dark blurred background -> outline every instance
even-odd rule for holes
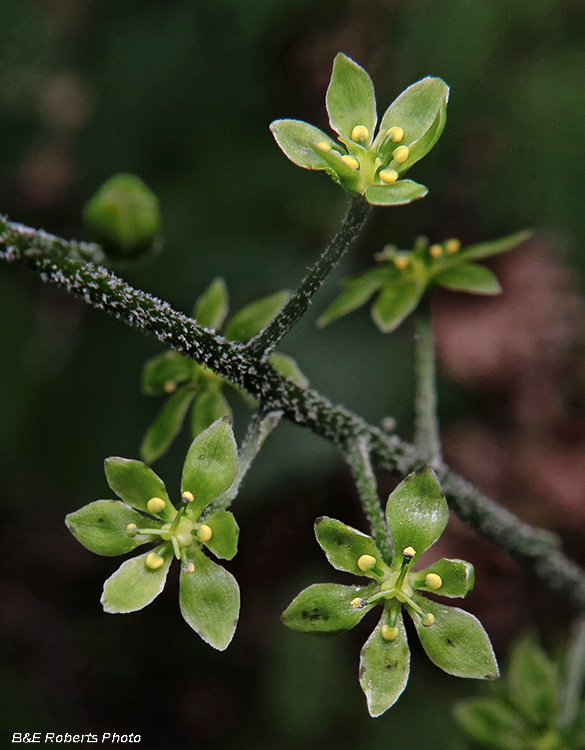
[[[113,172],[136,172],[159,195],[164,218],[165,248],[160,255],[114,267],[124,278],[186,311],[215,275],[225,276],[235,309],[259,296],[295,286],[335,229],[346,200],[327,176],[298,169],[277,149],[267,126],[279,117],[300,118],[327,128],[324,97],[333,58],[339,50],[357,59],[374,77],[381,112],[407,85],[426,75],[442,76],[452,88],[447,127],[436,148],[411,174],[429,187],[429,197],[411,206],[377,211],[364,236],[281,349],[296,358],[314,387],[377,424],[390,415],[407,439],[412,429],[412,329],[408,321],[394,336],[379,335],[364,309],[318,332],[313,322],[337,292],[340,277],[371,265],[373,253],[391,241],[407,248],[421,232],[436,242],[454,235],[469,244],[532,226],[536,234],[523,248],[494,262],[505,292],[495,300],[444,294],[435,307],[441,362],[441,414],[447,459],[467,477],[527,520],[560,533],[570,553],[585,564],[585,355],[581,291],[585,260],[585,4],[579,0],[165,0],[2,0],[0,7],[0,211],[19,221],[71,238],[85,239],[80,208]],[[242,529],[240,554],[229,566],[244,591],[240,625],[229,651],[221,655],[204,645],[180,618],[173,574],[163,595],[145,611],[122,617],[105,615],[99,603],[102,583],[120,563],[86,552],[65,529],[63,516],[96,498],[109,497],[101,462],[109,455],[137,457],[141,438],[161,403],[139,393],[141,364],[162,350],[159,344],[92,310],[18,267],[0,269],[0,637],[0,729],[7,748],[12,732],[140,732],[144,748],[338,748],[469,747],[454,725],[449,706],[462,695],[481,694],[486,686],[445,676],[424,658],[414,637],[411,682],[399,703],[380,719],[370,720],[357,679],[359,649],[375,624],[370,618],[344,638],[320,639],[288,632],[278,615],[302,586],[315,581],[346,580],[326,564],[311,531],[315,516],[326,513],[365,529],[348,473],[329,444],[286,423],[271,436],[234,507]],[[466,558],[477,566],[477,588],[465,604],[482,619],[504,664],[509,641],[531,626],[553,653],[561,652],[571,613],[490,544],[477,538],[454,519],[435,554]],[[154,468],[175,492],[188,442],[186,434]],[[241,438],[249,412],[238,406],[235,431]],[[379,476],[383,493],[394,487],[392,477]]]

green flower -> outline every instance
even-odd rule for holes
[[[413,571],[417,559],[442,535],[448,519],[447,504],[434,474],[427,465],[404,480],[388,498],[386,517],[395,552],[389,565],[384,562],[372,538],[334,519],[322,517],[315,524],[316,537],[330,563],[337,569],[373,579],[371,583],[357,587],[337,584],[315,584],[301,592],[283,613],[283,622],[293,629],[314,633],[343,633],[356,625],[370,609],[381,604],[383,608],[381,619],[361,651],[360,680],[371,716],[378,716],[394,704],[406,686],[410,667],[410,656],[402,614],[405,609],[412,619],[424,649],[431,660],[444,671],[455,676],[491,679],[498,676],[498,666],[487,634],[477,619],[467,612],[429,600],[421,594],[427,591],[449,597],[464,597],[472,590],[474,581],[473,565],[460,560],[442,559],[423,570]]]
[[[566,687],[561,680],[557,666],[547,655],[532,636],[528,635],[516,642],[512,649],[505,688],[492,692],[492,696],[462,701],[455,706],[455,716],[460,726],[479,745],[498,750],[581,750],[585,745],[585,699],[576,704],[572,716],[566,718]]]
[[[372,296],[378,294],[371,311],[374,322],[382,333],[392,332],[416,308],[424,294],[436,287],[443,287],[451,290],[486,295],[499,294],[502,290],[498,280],[493,271],[475,261],[510,250],[525,241],[531,235],[527,230],[494,241],[476,244],[463,249],[457,239],[448,239],[442,243],[429,246],[426,238],[419,238],[411,251],[403,251],[390,244],[374,257],[380,264],[360,274],[343,280],[344,289],[318,320],[318,325],[324,326],[367,303]]]
[[[377,205],[401,205],[425,196],[428,188],[413,181],[401,179],[412,166],[429,152],[437,141],[445,125],[449,88],[440,78],[428,77],[410,86],[387,108],[375,136],[377,120],[375,93],[372,80],[364,69],[344,54],[338,54],[335,59],[331,78],[326,97],[330,126],[338,135],[339,143],[314,126],[301,121],[285,119],[273,122],[270,127],[278,144],[289,159],[299,166],[309,169],[323,170],[349,191],[363,194],[369,203]]]
[[[77,539],[92,552],[108,556],[124,554],[145,543],[156,542],[154,549],[125,562],[105,583],[101,601],[107,613],[127,613],[139,610],[151,603],[162,592],[173,557],[180,560],[180,608],[184,619],[207,643],[223,651],[232,639],[238,618],[240,598],[238,584],[230,573],[212,561],[203,551],[204,546],[218,558],[230,560],[236,554],[239,529],[233,515],[225,510],[201,518],[202,513],[216,497],[231,486],[237,474],[237,450],[229,419],[224,417],[216,422],[194,440],[187,454],[182,474],[181,504],[178,510],[171,503],[164,483],[149,467],[139,461],[115,457],[105,460],[105,471],[109,486],[121,500],[101,500],[94,502],[67,516],[66,524]]]
[[[143,371],[141,385],[143,392],[148,395],[168,395],[164,405],[146,432],[140,449],[142,459],[149,464],[161,457],[169,448],[183,427],[187,414],[191,408],[191,434],[194,438],[223,416],[231,416],[232,411],[223,393],[223,388],[228,384],[226,380],[208,368],[182,356],[177,352],[170,350],[147,361]],[[265,327],[274,317],[290,297],[289,291],[282,291],[259,299],[247,305],[237,312],[226,325],[223,334],[226,339],[235,342],[246,341]],[[228,313],[228,293],[224,280],[218,276],[207,288],[195,303],[193,316],[199,324],[214,331],[221,330]],[[299,369],[294,359],[286,355],[274,352],[269,361],[282,375],[291,379],[302,388],[307,387],[308,381]],[[238,393],[247,401],[253,400],[246,392],[239,388]]]

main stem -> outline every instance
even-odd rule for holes
[[[415,407],[415,444],[422,461],[429,464],[433,468],[438,469],[442,464],[441,444],[437,414],[436,369],[435,341],[431,317],[430,294],[423,297],[415,314],[416,325],[415,342],[415,360],[416,382]]]
[[[319,259],[309,271],[297,289],[276,317],[259,333],[249,341],[245,348],[251,356],[267,361],[277,345],[290,329],[302,318],[309,306],[312,297],[322,285],[328,275],[347,251],[360,232],[368,217],[371,207],[361,195],[352,194],[349,208],[340,229]]]

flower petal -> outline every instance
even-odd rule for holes
[[[424,649],[431,661],[447,673],[459,677],[486,679],[493,679],[499,676],[498,666],[489,637],[482,625],[474,616],[463,610],[430,601],[415,593],[412,597],[424,611],[434,616],[434,623],[429,627],[424,626],[419,615],[409,610],[417,630]]]
[[[438,482],[431,468],[425,465],[405,478],[389,496],[386,511],[388,528],[394,542],[396,559],[401,561],[403,548],[414,547],[416,559],[440,537],[448,521],[448,507]]]
[[[514,645],[510,660],[508,681],[510,697],[517,708],[533,723],[549,724],[554,723],[557,713],[559,684],[559,676],[555,665],[532,637],[528,636],[522,638]]]
[[[474,568],[472,564],[463,560],[442,558],[432,565],[416,573],[416,588],[421,591],[425,591],[448,597],[464,597],[474,589]],[[429,587],[425,580],[428,573],[440,576],[442,583],[439,588]]]
[[[237,474],[237,449],[229,417],[224,417],[214,423],[197,437],[192,443],[187,454],[183,468],[181,491],[193,493],[194,499],[190,505],[194,518],[198,519],[202,511],[207,506],[221,493],[228,489],[232,484]]]
[[[502,293],[502,288],[494,272],[486,267],[475,263],[466,263],[468,264],[457,265],[446,269],[433,276],[434,283],[451,290],[486,295],[494,295]]]
[[[141,511],[148,512],[147,502],[155,496],[165,501],[165,507],[158,515],[166,521],[171,521],[176,514],[176,510],[170,501],[164,484],[151,468],[139,461],[117,457],[110,457],[105,460],[104,464],[107,481],[111,489],[127,504]]]
[[[200,636],[205,641],[218,650],[225,650],[233,638],[239,615],[240,601],[240,593],[236,579],[226,570],[209,559],[195,544],[189,551],[188,556],[195,568],[193,572],[188,573],[185,568],[181,568],[180,583],[180,604],[181,612],[185,620]]]
[[[331,127],[340,135],[351,137],[353,128],[358,125],[363,125],[368,129],[370,137],[367,143],[371,142],[377,120],[376,105],[374,87],[371,79],[367,72],[353,60],[340,52],[335,58],[333,66],[332,74],[326,95],[326,105]]]
[[[235,555],[237,551],[239,532],[239,527],[232,513],[227,511],[218,511],[205,519],[204,523],[212,529],[212,536],[208,541],[204,542],[205,546],[212,551],[215,556],[221,559],[231,560]]]
[[[239,342],[246,341],[261,331],[265,326],[269,324],[287,302],[291,295],[289,291],[284,290],[274,294],[263,297],[247,305],[239,310],[227,324],[224,335],[227,340]]]
[[[164,454],[169,448],[181,430],[189,407],[195,395],[195,390],[184,386],[171,394],[148,429],[144,436],[140,449],[141,458],[148,464],[152,463]]]
[[[474,740],[489,747],[497,748],[501,750],[516,750],[533,747],[535,739],[533,733],[525,720],[506,704],[502,701],[488,698],[458,702],[455,706],[454,712],[458,723]]]
[[[348,278],[343,281],[343,291],[333,302],[320,317],[317,322],[318,327],[322,327],[364,305],[386,280],[392,277],[392,269],[377,267],[369,270],[360,275]]]
[[[382,119],[377,140],[383,138],[386,132],[390,127],[399,126],[404,130],[404,136],[401,142],[410,147],[422,138],[433,126],[442,109],[446,107],[449,94],[449,87],[440,78],[432,77],[427,77],[408,87],[387,109]],[[422,158],[422,152],[418,158]]]
[[[282,615],[283,622],[291,629],[310,633],[332,634],[343,633],[353,628],[376,603],[359,608],[354,607],[351,603],[355,598],[365,598],[373,593],[375,584],[366,587],[348,586],[331,583],[311,585],[298,594]]]
[[[109,613],[127,613],[139,610],[151,603],[163,590],[170,565],[173,559],[172,555],[168,555],[162,566],[154,570],[146,566],[146,558],[151,553],[145,553],[123,563],[119,569],[105,581],[101,602],[105,611]]]
[[[372,306],[371,315],[377,327],[383,333],[390,333],[396,329],[416,307],[424,292],[424,284],[419,280],[399,278],[394,281],[386,284],[383,288]]]
[[[303,121],[288,119],[275,120],[269,127],[278,145],[288,158],[297,165],[309,169],[323,170],[327,168],[327,164],[314,148],[318,143],[323,141],[333,143],[330,137],[317,128]]]
[[[527,240],[533,233],[529,230],[525,230],[493,241],[475,244],[464,249],[459,253],[453,257],[453,261],[461,259],[462,263],[471,260],[477,260],[511,250]]]
[[[168,393],[170,388],[174,388],[181,383],[192,380],[194,372],[195,362],[182,356],[177,351],[169,350],[147,361],[143,369],[141,380],[141,390],[148,395],[159,395]]]
[[[360,684],[366,696],[370,715],[379,716],[394,704],[405,688],[408,680],[410,665],[410,654],[402,615],[399,613],[396,625],[399,635],[393,640],[385,640],[382,635],[382,627],[387,623],[387,616],[385,611],[377,626],[362,649],[360,661]]]
[[[229,307],[228,291],[223,277],[216,277],[203,292],[197,300],[193,312],[193,316],[200,325],[215,330],[220,330],[227,315]]]
[[[327,558],[334,568],[361,576],[367,575],[357,566],[358,559],[363,555],[369,555],[381,561],[380,555],[371,537],[335,519],[327,517],[319,517],[315,523],[315,535]]]
[[[151,537],[147,535],[137,535],[131,538],[127,533],[127,526],[132,523],[139,527],[144,526],[158,527],[163,524],[159,520],[148,519],[123,502],[111,500],[98,500],[83,507],[77,511],[66,516],[65,523],[71,532],[81,544],[94,553],[106,556],[115,556],[124,554],[147,542],[151,541]]]
[[[394,183],[385,185],[372,185],[368,186],[365,192],[365,197],[370,204],[377,205],[403,205],[408,204],[415,200],[425,197],[429,191],[427,187],[411,180],[403,179]]]
[[[232,411],[230,406],[222,392],[221,383],[215,382],[210,384],[205,388],[201,392],[193,405],[191,416],[191,433],[193,438],[195,438],[207,429],[215,422],[225,416],[232,417]]]

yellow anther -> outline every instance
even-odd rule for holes
[[[356,597],[350,603],[353,608],[357,609],[361,609],[364,605],[364,601],[361,597]]]
[[[359,141],[366,142],[369,138],[369,130],[363,125],[358,125],[353,128],[351,135],[351,139],[356,142],[361,142]]]
[[[164,388],[165,392],[169,394],[174,392],[175,391],[177,386],[176,385],[173,381],[168,381],[164,384]]]
[[[438,574],[430,573],[425,576],[425,580],[428,587],[433,590],[438,590],[442,585],[442,579]]]
[[[437,244],[433,244],[429,249],[429,253],[433,258],[437,259],[441,257],[443,253],[443,250],[441,246]]]
[[[332,149],[332,143],[328,141],[320,141],[317,145],[318,149],[324,152],[330,152]]]
[[[430,627],[434,624],[435,620],[435,619],[433,615],[434,614],[428,613],[427,614],[423,616],[421,622],[424,627]]]
[[[350,155],[346,154],[341,157],[341,160],[348,166],[352,169],[356,170],[359,168],[359,164],[358,160],[354,157]]]
[[[385,624],[381,627],[381,632],[383,639],[393,641],[391,640],[395,640],[398,635],[398,630],[397,626],[391,627]]]
[[[190,491],[186,491],[182,493],[182,499],[187,502],[193,502],[194,500],[194,496]]]
[[[132,536],[131,537],[135,536],[136,531],[137,529],[137,525],[133,523],[131,523],[127,525],[126,529],[128,536]]]
[[[413,547],[409,546],[403,549],[403,555],[411,558],[415,556],[417,554],[416,553]]]
[[[401,127],[397,126],[393,126],[386,132],[386,136],[389,136],[393,142],[398,143],[403,139],[404,135],[404,131]]]
[[[211,528],[207,524],[202,524],[197,531],[197,538],[202,542],[207,542],[212,537],[213,533]]]
[[[398,178],[398,173],[392,169],[387,168],[380,171],[379,174],[380,179],[385,183],[388,184],[394,183]]]
[[[409,260],[408,256],[404,255],[400,255],[394,258],[394,263],[396,267],[400,270],[404,270],[409,264]]]
[[[369,571],[376,563],[376,558],[370,555],[365,554],[359,557],[357,564],[358,568],[364,572]]]
[[[147,555],[145,563],[148,568],[155,570],[161,567],[164,563],[164,558],[160,556],[154,552]]]
[[[166,502],[162,499],[158,497],[154,497],[149,500],[147,504],[147,508],[149,512],[154,514],[158,513],[163,510],[166,506]]]
[[[393,155],[393,159],[400,164],[404,163],[408,158],[410,152],[408,146],[399,146],[394,150]]]
[[[461,246],[461,242],[457,239],[449,239],[444,243],[445,249],[448,254],[454,254],[458,252]]]
[[[184,570],[185,574],[189,575],[193,573],[195,571],[195,567],[193,563],[189,563],[189,564],[185,566]]]

